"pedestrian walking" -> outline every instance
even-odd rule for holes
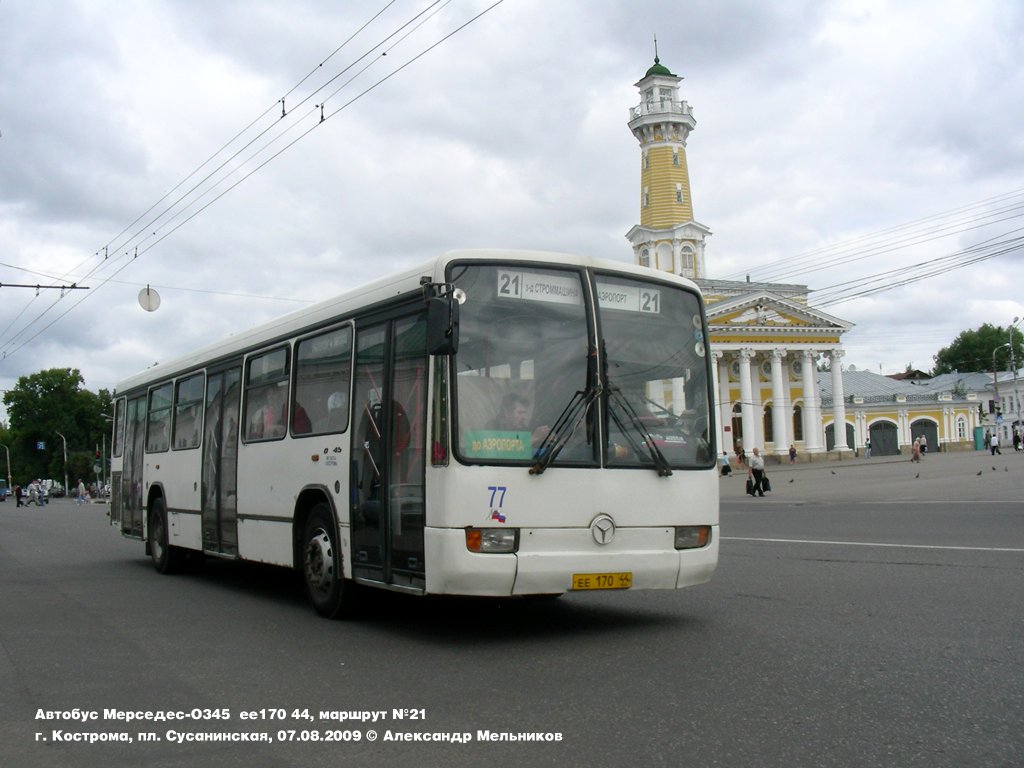
[[[1000,445],[1000,441],[998,431],[992,433],[990,440],[990,445],[991,455],[1001,455]]]
[[[913,443],[912,450],[912,462],[921,462],[921,444],[920,439],[915,439]]]
[[[730,465],[727,451],[724,451],[720,460],[720,472],[721,476],[726,477],[730,475],[732,470]]]
[[[763,484],[764,478],[764,461],[760,454],[759,449],[755,447],[748,461],[748,480],[750,480],[748,493],[753,496],[757,496],[764,497],[764,492]]]
[[[78,481],[77,491],[76,504],[80,505],[86,501],[86,497],[87,493],[85,485],[81,478]]]

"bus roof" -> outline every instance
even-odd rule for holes
[[[662,271],[638,266],[628,263],[557,252],[497,249],[465,249],[448,251],[434,260],[375,281],[230,336],[215,343],[167,362],[158,364],[124,379],[115,386],[115,394],[121,394],[186,373],[302,333],[312,328],[323,327],[402,296],[411,296],[420,290],[422,277],[438,283],[443,281],[447,265],[454,261],[492,261],[566,265],[612,271],[671,282],[696,290],[696,285],[690,280]]]

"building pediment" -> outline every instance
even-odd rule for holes
[[[707,310],[709,326],[712,334],[733,332],[754,333],[758,335],[799,334],[814,333],[841,334],[852,328],[854,324],[804,304],[791,301],[766,291],[756,291],[749,294],[711,304]]]
[[[688,240],[701,241],[707,236],[712,234],[710,228],[698,222],[692,220],[667,228],[653,228],[636,225],[629,230],[626,235],[627,239],[635,245],[648,243],[652,244],[667,240]]]

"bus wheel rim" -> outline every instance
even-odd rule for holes
[[[334,577],[334,561],[333,548],[330,538],[324,530],[318,529],[310,539],[307,546],[305,568],[307,582],[312,590],[321,593],[328,591],[331,587]]]

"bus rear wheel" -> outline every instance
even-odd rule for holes
[[[351,615],[355,606],[355,585],[343,577],[343,560],[333,516],[328,504],[322,503],[314,507],[306,524],[303,542],[303,573],[307,595],[319,615],[333,619]]]
[[[148,536],[149,551],[155,567],[158,572],[164,574],[172,574],[181,569],[184,554],[181,549],[169,545],[169,531],[166,508],[162,498],[155,498],[152,504],[149,517]]]

